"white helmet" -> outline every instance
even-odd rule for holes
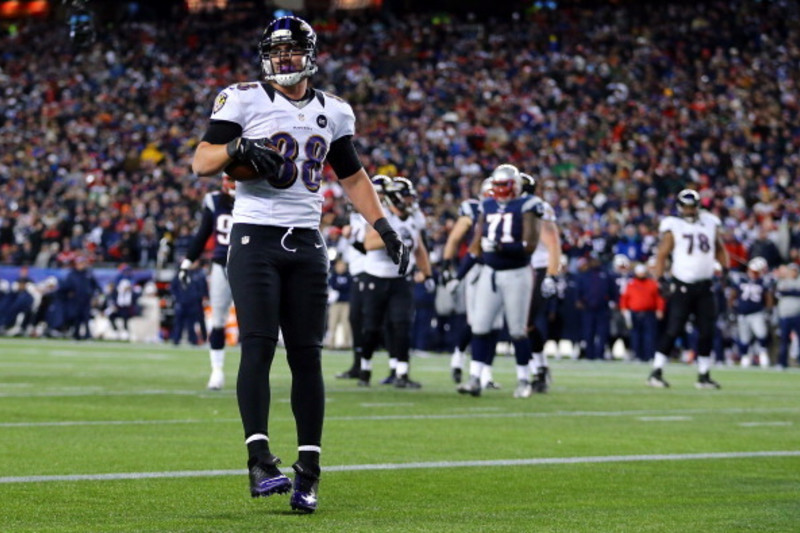
[[[767,271],[768,266],[768,262],[762,257],[758,256],[751,259],[748,263],[748,270],[751,270],[760,274],[762,274]]]
[[[700,196],[697,191],[690,189],[683,189],[678,193],[677,198],[678,209],[681,216],[693,222],[697,217],[696,211],[689,213],[687,212],[687,208],[691,208],[698,209],[700,205]]]
[[[493,190],[494,192],[493,197],[501,201],[506,201],[520,196],[522,190],[523,182],[518,169],[514,165],[508,164],[500,164],[493,172],[491,176]]]
[[[630,268],[630,260],[626,255],[622,254],[616,254],[613,259],[613,270],[618,271],[623,268]]]

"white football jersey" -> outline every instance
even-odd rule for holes
[[[210,119],[238,123],[242,128],[242,138],[269,138],[287,159],[278,176],[271,180],[262,179],[238,182],[233,217],[235,222],[285,227],[319,228],[323,199],[320,193],[321,171],[331,143],[344,136],[354,134],[355,117],[350,105],[337,97],[319,90],[313,90],[314,98],[299,107],[266,83],[250,82],[231,85],[218,94]]]
[[[668,216],[661,221],[659,227],[659,235],[671,231],[674,241],[674,246],[671,256],[671,275],[683,283],[694,283],[700,281],[709,280],[713,277],[715,264],[717,228],[721,223],[718,217],[706,211],[700,211],[695,222],[690,222],[684,218],[673,216]]]
[[[549,263],[549,252],[546,245],[540,240],[537,244],[531,257],[531,264],[534,269],[547,268]],[[535,195],[533,197],[540,200],[544,207],[544,214],[541,218],[542,221],[556,222],[556,217],[554,209],[550,204],[539,197]]]
[[[395,230],[400,238],[409,249],[409,261],[408,272],[412,271],[416,263],[414,252],[419,245],[421,237],[420,233],[423,228],[419,226],[419,220],[413,216],[409,216],[404,220],[402,220],[394,214],[387,214],[387,218],[391,225]],[[390,258],[385,248],[368,251],[366,257],[365,272],[371,275],[382,278],[396,278],[401,277],[398,273],[398,266]]]
[[[348,249],[348,261],[349,273],[354,276],[364,272],[366,264],[366,255],[355,249],[352,244],[356,242],[363,243],[368,225],[363,216],[356,212],[351,212],[349,218],[350,234],[349,241],[350,245]]]

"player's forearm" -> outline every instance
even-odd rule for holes
[[[386,247],[382,239],[376,230],[370,228],[366,234],[364,240],[364,248],[367,250],[376,250],[381,249]]]
[[[386,216],[385,215],[373,186],[368,177],[365,170],[362,168],[355,174],[339,181],[340,184],[358,212],[363,216],[370,225],[374,225],[375,221]]]
[[[218,145],[209,143],[205,141],[201,141],[195,152],[192,164],[192,170],[199,176],[208,176],[220,173],[231,160],[228,155],[226,145],[222,144]]]
[[[417,267],[422,274],[427,278],[432,276],[432,269],[430,263],[429,256],[426,249],[424,245],[419,245],[414,251]]]
[[[547,274],[554,276],[558,275],[561,267],[561,243],[558,231],[553,222],[548,221],[542,223],[542,229],[541,238],[545,245],[548,251],[548,261]]]
[[[716,242],[715,257],[717,261],[721,264],[723,268],[729,268],[729,257],[727,249],[719,236],[717,236]]]
[[[187,259],[193,262],[199,258],[205,246],[213,231],[213,215],[208,209],[204,209],[203,216],[199,229],[192,239],[186,253],[186,259]]]
[[[460,217],[456,222],[445,244],[443,252],[443,260],[451,260],[455,259],[457,254],[459,245],[471,227],[472,223],[471,220],[464,221],[465,217]]]

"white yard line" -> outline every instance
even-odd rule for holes
[[[800,451],[767,451],[673,454],[629,455],[619,456],[587,456],[476,461],[453,461],[343,465],[324,467],[325,472],[342,472],[424,469],[478,467],[493,467],[607,463],[628,462],[680,461],[693,460],[770,458],[781,457],[800,457]],[[165,479],[245,475],[246,470],[227,470],[173,471],[89,474],[34,476],[14,476],[0,477],[0,484],[52,482],[132,480],[147,479]],[[291,469],[286,468],[285,472],[290,473]]]
[[[638,417],[638,420],[646,422],[661,422],[684,421],[691,420],[693,417],[685,416],[646,416],[644,417]]]
[[[718,414],[743,414],[794,413],[800,412],[800,406],[790,408],[753,408],[650,410],[606,411],[565,411],[543,412],[479,412],[436,414],[357,415],[347,416],[327,416],[325,421],[379,421],[422,420],[514,418],[588,417],[632,417],[645,421],[668,420],[683,420],[690,419],[691,415]],[[0,422],[0,428],[29,427],[94,426],[98,425],[205,424],[212,422],[237,422],[239,418],[209,418],[202,419],[146,420],[122,420],[94,421],[86,420],[31,422],[24,421],[16,422]],[[786,425],[791,424],[786,422],[741,423],[740,424]],[[274,417],[273,420],[290,420],[290,417]]]
[[[751,427],[772,426],[791,426],[793,422],[787,421],[774,421],[770,422],[768,421],[766,422],[741,422],[737,425],[744,427]]]

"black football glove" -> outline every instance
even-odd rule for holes
[[[398,265],[398,272],[401,276],[405,274],[409,263],[409,250],[399,237],[386,218],[382,217],[373,224],[374,229],[378,232],[383,241],[388,254],[394,263]]]
[[[250,163],[254,168],[260,177],[270,178],[276,176],[284,162],[284,158],[275,145],[268,138],[256,139],[252,139],[241,137],[237,137],[226,145],[227,156],[236,161]]]

